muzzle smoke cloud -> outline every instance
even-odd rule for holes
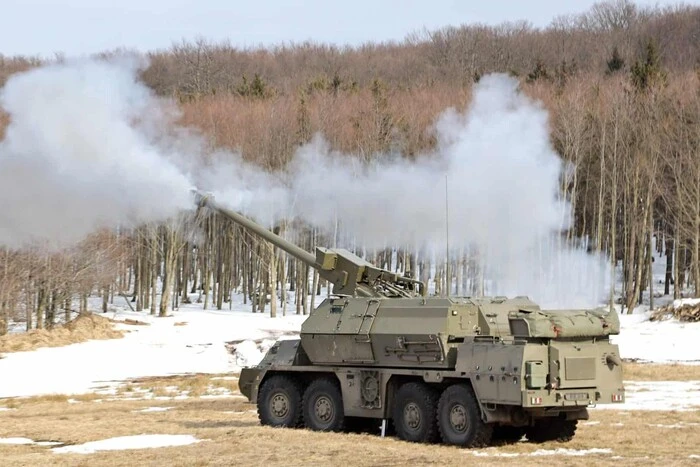
[[[137,60],[121,59],[113,63],[88,61],[43,67],[12,76],[0,92],[0,105],[11,117],[0,150],[0,244],[19,246],[37,242],[54,247],[64,246],[77,241],[99,228],[131,225],[168,218],[180,209],[192,207],[188,191],[191,184],[157,144],[157,139],[164,134],[170,110],[143,85],[136,82]]]
[[[448,219],[450,254],[453,259],[466,256],[475,261],[485,277],[484,289],[487,294],[528,295],[544,306],[557,307],[595,306],[605,300],[609,269],[604,257],[567,244],[561,234],[571,226],[571,205],[560,195],[560,179],[564,165],[550,144],[547,112],[541,105],[518,91],[518,81],[503,74],[484,76],[475,87],[471,104],[465,112],[448,109],[435,122],[437,149],[411,163],[397,154],[379,155],[368,165],[359,164],[358,158],[332,151],[320,135],[299,150],[284,173],[243,178],[253,181],[242,191],[236,188],[218,193],[221,200],[264,221],[279,218],[298,217],[328,233],[337,245],[373,249],[399,246],[439,262],[445,259]]]
[[[545,306],[592,306],[604,299],[607,270],[605,259],[566,244],[560,235],[571,223],[571,206],[558,195],[562,162],[550,146],[547,114],[542,106],[519,92],[517,81],[504,75],[486,75],[475,87],[471,104],[466,111],[446,110],[434,124],[438,148],[409,163],[398,154],[379,155],[365,166],[358,158],[334,152],[320,134],[299,150],[283,173],[267,173],[229,152],[210,154],[208,169],[198,164],[205,147],[192,132],[178,130],[173,124],[174,107],[156,97],[136,79],[139,62],[122,60],[114,62],[83,62],[45,67],[11,77],[0,94],[0,104],[12,117],[0,150],[0,243],[13,246],[36,240],[64,243],[76,241],[98,228],[162,220],[193,206],[189,190],[194,186],[213,192],[218,200],[268,225],[280,218],[298,218],[328,233],[336,245],[365,248],[402,247],[439,262],[444,261],[446,234],[445,200],[449,205],[449,241],[452,257],[469,256],[484,270],[486,294],[528,295]]]

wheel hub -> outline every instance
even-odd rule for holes
[[[413,430],[417,430],[421,424],[421,415],[419,407],[414,403],[412,402],[407,404],[404,408],[404,418],[406,426]]]
[[[317,398],[315,404],[314,403],[315,414],[318,419],[324,422],[329,422],[333,417],[334,413],[333,406],[330,400],[326,396],[322,396]]]
[[[281,393],[277,393],[273,395],[271,403],[271,411],[274,416],[278,418],[283,418],[288,414],[289,410],[289,400],[285,394]]]
[[[455,404],[452,408],[450,412],[450,423],[455,431],[462,432],[466,431],[467,425],[467,416],[466,412],[465,407],[460,404]]]

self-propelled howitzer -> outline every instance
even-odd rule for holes
[[[603,309],[581,310],[544,310],[526,297],[446,297],[426,296],[424,283],[376,267],[346,250],[317,248],[314,256],[239,214],[219,206],[210,197],[199,195],[197,203],[217,211],[318,270],[319,275],[333,284],[333,293],[311,312],[301,328],[300,338],[275,342],[258,365],[242,369],[238,385],[245,396],[257,404],[259,417],[263,425],[294,427],[303,426],[314,430],[340,431],[359,421],[391,421],[398,436],[404,440],[426,442],[440,439],[445,443],[470,447],[488,444],[492,439],[519,440],[524,434],[531,442],[572,439],[579,419],[588,419],[588,406],[623,402],[622,365],[618,348],[609,338],[620,332],[617,314]]]

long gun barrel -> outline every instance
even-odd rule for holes
[[[423,282],[376,267],[367,261],[344,249],[329,249],[321,247],[316,247],[316,256],[312,254],[238,213],[226,208],[215,202],[212,196],[195,191],[195,202],[200,208],[207,207],[248,229],[318,271],[320,277],[333,283],[333,293],[337,295],[343,295],[373,297],[406,297],[425,296],[426,288]]]
[[[199,207],[208,207],[253,232],[268,241],[274,244],[286,252],[312,267],[316,266],[316,259],[314,255],[301,248],[242,215],[236,212],[226,208],[215,202],[212,196],[197,192],[195,201]]]

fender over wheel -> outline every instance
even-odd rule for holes
[[[300,426],[302,413],[301,406],[301,389],[299,383],[294,379],[285,375],[274,375],[264,381],[261,386],[257,397],[258,416],[262,425],[281,427],[296,427]]]
[[[309,428],[316,431],[342,431],[345,426],[344,408],[342,398],[342,394],[338,385],[333,379],[324,377],[314,380],[305,390],[302,403],[304,424]]]
[[[479,447],[487,445],[491,441],[493,430],[493,425],[484,423],[478,403],[471,387],[465,384],[454,384],[444,390],[439,400],[437,420],[441,437],[444,443],[469,447]]]

